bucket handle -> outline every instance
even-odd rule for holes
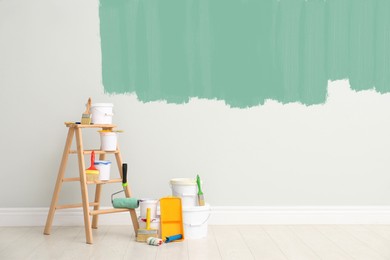
[[[205,224],[207,222],[211,215],[211,212],[209,212],[208,216],[204,222],[200,224],[190,224],[183,222],[184,225],[192,227],[201,226]]]

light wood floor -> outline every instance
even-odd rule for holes
[[[103,226],[93,231],[94,239],[94,245],[85,244],[84,227],[53,227],[52,234],[48,236],[43,234],[43,227],[0,227],[0,259],[93,259],[165,259],[174,260],[197,259],[201,260],[210,259],[240,259],[244,260],[255,259],[274,260],[279,259],[313,260],[320,259],[336,260],[341,259],[358,259],[365,260],[390,259],[390,225],[320,225],[272,226],[265,225],[261,226],[209,226],[208,238],[167,244],[157,247],[134,241],[134,236],[131,226]]]

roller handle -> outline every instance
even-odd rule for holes
[[[123,163],[122,166],[122,185],[123,187],[127,186],[127,163]]]

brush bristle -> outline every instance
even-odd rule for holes
[[[92,114],[82,114],[81,124],[91,124],[91,120]]]
[[[87,169],[86,172],[86,174],[99,174],[99,170],[97,170]]]

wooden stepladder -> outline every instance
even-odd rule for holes
[[[118,183],[122,182],[122,160],[120,151],[118,147],[115,151],[110,151],[94,150],[95,154],[99,154],[99,160],[105,160],[107,154],[114,154],[116,159],[117,164],[120,175],[120,178],[115,179],[111,179],[107,181],[87,181],[85,170],[86,168],[84,158],[84,154],[91,154],[93,150],[84,150],[82,138],[82,129],[89,128],[100,128],[103,130],[113,130],[117,125],[88,125],[69,123],[64,124],[69,128],[61,163],[59,169],[54,191],[44,230],[44,234],[48,235],[50,234],[55,212],[55,211],[59,209],[76,208],[81,207],[83,208],[85,232],[86,236],[86,243],[91,244],[93,243],[92,228],[97,229],[98,225],[98,215],[112,213],[129,211],[135,233],[135,235],[139,227],[136,213],[134,209],[120,208],[104,209],[100,209],[100,202],[102,185],[110,183]],[[58,205],[58,200],[61,189],[64,182],[80,182],[81,189],[82,203]],[[65,178],[65,172],[69,154],[77,154],[79,170],[79,177]],[[87,184],[96,184],[94,201],[89,202]],[[77,150],[71,150],[74,134],[76,137],[76,142]],[[126,197],[131,197],[131,192],[128,184],[125,188]],[[93,206],[93,210],[89,208]]]

